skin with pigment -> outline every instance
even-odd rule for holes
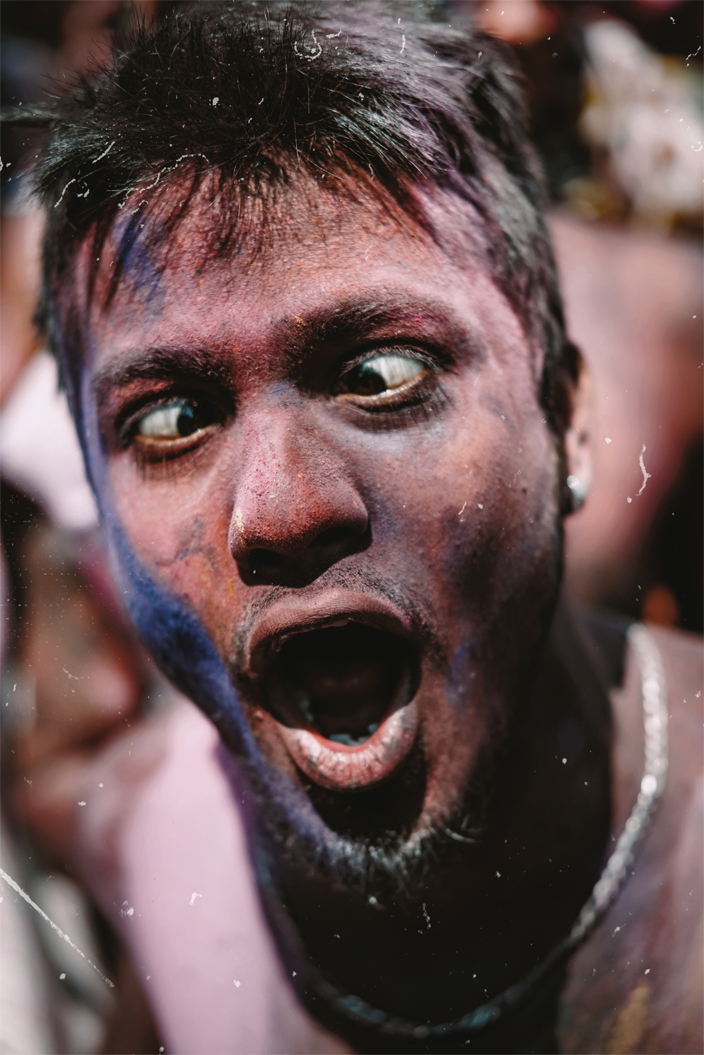
[[[520,850],[528,863],[551,851],[556,861],[576,852],[587,867],[561,880],[536,908],[534,886],[518,892],[517,875],[496,886],[518,844],[517,829],[554,779],[553,768],[527,773],[529,751],[507,747],[515,709],[536,710],[521,690],[554,612],[560,572],[559,483],[561,448],[541,408],[535,377],[541,368],[516,316],[481,264],[480,241],[465,218],[464,255],[458,248],[453,197],[425,196],[440,236],[434,238],[393,206],[347,204],[312,185],[286,191],[285,222],[225,261],[202,260],[199,212],[180,226],[176,245],[147,297],[134,295],[148,262],[132,280],[129,265],[108,310],[102,306],[100,281],[86,313],[92,356],[85,369],[83,419],[97,425],[85,438],[115,556],[131,596],[143,596],[145,577],[168,603],[194,613],[238,693],[246,721],[240,740],[224,731],[254,781],[263,773],[270,789],[253,852],[266,845],[276,860],[277,883],[312,964],[374,1004],[413,1015],[419,956],[424,997],[434,1017],[451,1017],[532,966],[576,914],[595,877],[609,799],[598,773],[604,750],[599,720],[560,708],[563,686],[542,718],[553,740],[567,721],[578,723],[591,790],[565,795]],[[520,809],[492,799],[494,771],[501,764]],[[292,855],[273,838],[267,816],[288,826],[298,844]],[[305,657],[308,640],[325,652],[341,650],[337,670]],[[154,603],[132,608],[146,638],[153,637]],[[172,650],[164,665],[193,667],[193,649]],[[581,817],[579,847],[566,831],[568,814]],[[215,689],[205,708],[237,708]],[[490,810],[497,814],[489,843],[480,840]],[[409,926],[422,906],[435,927]],[[363,681],[359,694],[348,688],[350,663]],[[313,702],[301,707],[294,691],[302,682]],[[343,957],[331,934],[349,934]],[[485,923],[493,910],[497,918],[488,944]],[[190,692],[204,698],[191,670]],[[471,978],[482,961],[482,985]],[[427,875],[435,854],[443,865]],[[516,955],[517,931],[526,939]],[[379,955],[368,962],[370,941]]]

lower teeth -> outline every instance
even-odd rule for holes
[[[379,723],[372,723],[367,726],[366,731],[356,738],[345,732],[333,733],[325,737],[331,741],[348,746],[358,746],[366,742],[379,728]],[[293,699],[304,718],[313,728],[320,732],[314,717],[308,694],[304,690],[290,688],[289,690]]]

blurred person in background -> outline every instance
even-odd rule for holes
[[[3,612],[2,617],[2,866],[84,953],[77,953],[7,885],[0,906],[0,1051],[10,1053],[158,1050],[159,1045],[140,987],[116,937],[81,882],[74,858],[75,824],[87,762],[161,696],[166,701],[170,696],[136,641],[112,585],[98,531],[98,517],[65,399],[59,392],[55,360],[43,349],[33,320],[39,283],[43,215],[29,193],[27,173],[43,142],[41,131],[3,128],[0,274],[0,436]],[[150,18],[155,4],[108,1],[50,2],[2,4],[2,100],[28,106],[108,52],[114,30],[137,11]],[[85,957],[119,980],[112,990],[86,961]]]
[[[693,522],[698,508],[697,455],[701,416],[697,369],[701,361],[701,254],[694,237],[702,220],[689,165],[699,140],[672,136],[673,143],[649,149],[678,171],[649,192],[644,174],[658,168],[646,160],[632,160],[619,133],[619,120],[628,129],[638,102],[618,98],[618,85],[603,82],[601,54],[624,54],[624,85],[638,84],[632,63],[651,70],[662,96],[682,106],[670,125],[696,122],[701,139],[701,116],[687,106],[686,69],[698,74],[695,55],[673,64],[657,79],[659,56],[638,42],[634,12],[643,5],[538,4],[522,3],[447,5],[453,21],[471,20],[515,44],[527,71],[538,144],[543,150],[553,192],[563,211],[554,215],[554,230],[572,334],[583,349],[594,381],[595,482],[586,508],[568,524],[567,576],[579,596],[668,623],[701,629],[701,602],[696,570],[700,528]],[[29,321],[32,281],[17,295],[9,284],[8,303],[18,311],[8,316],[22,336],[11,348],[9,386],[37,343]],[[85,738],[92,747],[119,729],[118,717],[137,712],[141,688],[127,693],[112,713],[101,689],[88,697],[87,706],[97,708],[96,724]],[[16,262],[36,248],[40,219],[34,215],[22,236],[5,243],[4,261]],[[58,577],[58,565],[41,563],[47,544],[26,545],[20,560],[34,576]],[[30,793],[27,808],[14,811],[48,847],[50,825],[43,825]],[[69,713],[60,709],[60,691],[43,710],[50,725],[68,727]],[[550,118],[550,102],[564,95],[574,110],[564,124]],[[548,49],[561,60],[563,46],[569,57],[557,77],[544,77]],[[12,454],[5,473],[37,496],[41,488],[12,466]],[[110,648],[118,618],[95,617]],[[138,687],[145,681],[131,657],[119,661]],[[55,449],[56,431],[34,458],[43,463]],[[73,748],[69,735],[46,754],[60,756]],[[686,5],[673,4],[667,19],[686,18]],[[31,274],[31,263],[19,269],[11,264],[7,271],[16,278]],[[34,775],[21,767],[16,779],[34,788]],[[32,377],[33,364],[24,382],[35,392],[44,382]],[[20,503],[6,505],[11,520],[21,521]],[[29,435],[9,446],[29,454]],[[39,661],[28,648],[22,662],[31,669]],[[78,480],[54,490],[65,497]],[[111,608],[104,589],[97,609]],[[662,237],[669,228],[681,232],[676,240]],[[598,18],[597,7],[620,20]],[[62,839],[64,858],[73,833]],[[520,22],[507,29],[510,14]]]
[[[453,14],[470,19],[513,45],[526,77],[532,136],[543,158],[555,207],[552,224],[571,334],[582,350],[593,381],[594,484],[585,510],[567,526],[567,578],[577,597],[664,624],[702,631],[702,258],[701,245],[704,124],[702,118],[702,29],[699,5],[687,2],[556,3],[539,0],[480,1],[453,5]]]

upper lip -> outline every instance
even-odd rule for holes
[[[264,676],[278,650],[286,639],[296,634],[327,627],[343,617],[412,640],[416,637],[411,619],[406,613],[385,597],[335,586],[308,596],[290,596],[279,600],[254,623],[245,646],[245,673],[255,678]]]

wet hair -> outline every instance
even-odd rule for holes
[[[541,396],[552,425],[560,433],[565,412],[566,377],[578,373],[578,354],[566,338],[555,267],[543,214],[546,198],[541,170],[525,135],[527,123],[516,66],[506,46],[473,28],[458,30],[423,16],[422,5],[342,4],[267,6],[260,3],[205,2],[177,6],[155,27],[138,26],[114,51],[111,60],[80,78],[35,119],[49,124],[49,140],[34,177],[48,216],[44,248],[44,277],[38,319],[56,356],[75,414],[85,331],[75,297],[72,270],[77,250],[88,236],[92,239],[90,294],[102,245],[119,218],[119,238],[108,295],[115,293],[124,260],[140,239],[166,244],[202,189],[212,187],[217,252],[230,252],[237,238],[237,220],[243,203],[265,200],[273,188],[283,187],[301,170],[330,188],[355,185],[364,193],[387,192],[421,223],[410,188],[430,183],[453,190],[480,217],[488,269],[520,317],[529,340],[546,353]]]

